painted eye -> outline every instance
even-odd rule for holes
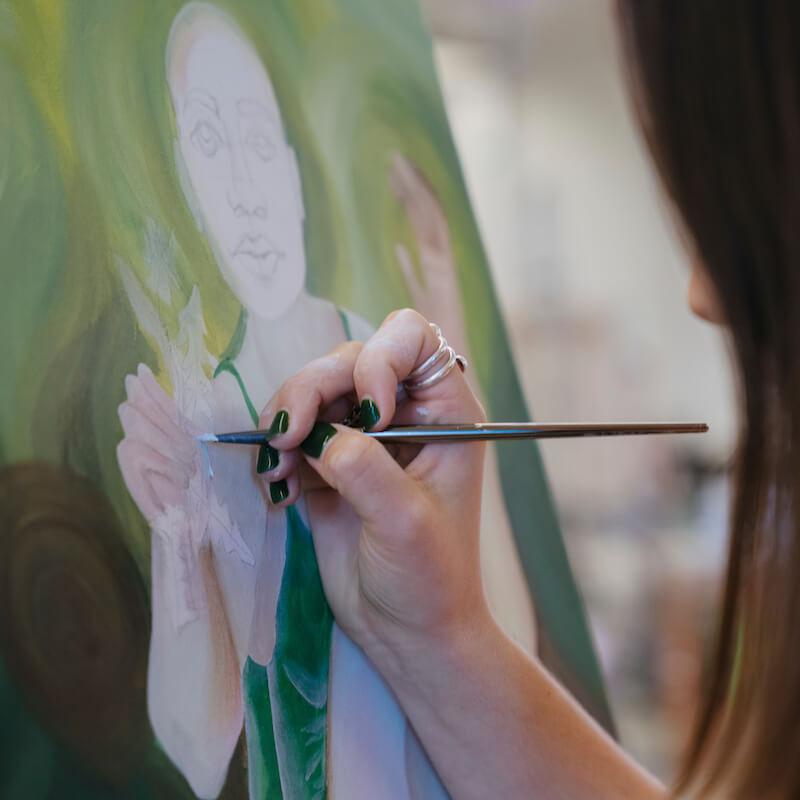
[[[276,147],[266,135],[258,131],[254,131],[249,134],[247,138],[247,144],[263,162],[268,162],[276,155]]]
[[[193,145],[201,151],[207,158],[213,158],[224,143],[222,138],[212,125],[205,121],[201,121],[195,127],[190,137]]]

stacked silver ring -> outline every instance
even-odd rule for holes
[[[468,365],[467,358],[455,353],[453,348],[446,341],[439,326],[429,322],[439,341],[438,348],[421,364],[414,369],[402,383],[407,392],[418,391],[432,387],[445,379],[457,364],[463,373]]]

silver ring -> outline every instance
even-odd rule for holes
[[[439,327],[432,323],[428,323],[434,331],[439,341],[439,346],[423,363],[418,366],[406,377],[405,381],[413,383],[436,365],[446,352],[448,345]]]
[[[418,391],[429,388],[444,380],[457,365],[463,373],[468,365],[467,359],[460,355],[456,354],[452,347],[448,344],[439,327],[433,323],[429,323],[439,340],[439,345],[435,352],[420,365],[413,370],[406,379],[401,382],[406,391]]]

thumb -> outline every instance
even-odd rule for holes
[[[411,506],[416,484],[379,442],[354,429],[319,421],[301,445],[309,465],[322,477],[324,481],[349,502],[365,525],[380,529],[381,523],[389,519],[400,521]]]

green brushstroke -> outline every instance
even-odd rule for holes
[[[259,415],[248,394],[241,376],[233,361],[225,357],[218,365],[214,372],[213,377],[216,378],[221,374],[226,372],[233,376],[237,383],[247,408],[248,413],[253,423],[254,427],[258,427]]]
[[[278,759],[275,744],[274,726],[269,693],[268,670],[248,656],[243,671],[243,677],[245,712],[245,725],[247,741],[249,776],[249,793],[251,800],[272,800],[282,797],[279,775]]]
[[[287,508],[286,560],[277,607],[275,648],[273,658],[268,666],[270,697],[272,701],[275,730],[281,732],[276,738],[282,789],[286,800],[317,800],[325,795],[326,782],[325,755],[329,655],[333,619],[325,598],[317,566],[311,533],[304,524],[296,508]]]

